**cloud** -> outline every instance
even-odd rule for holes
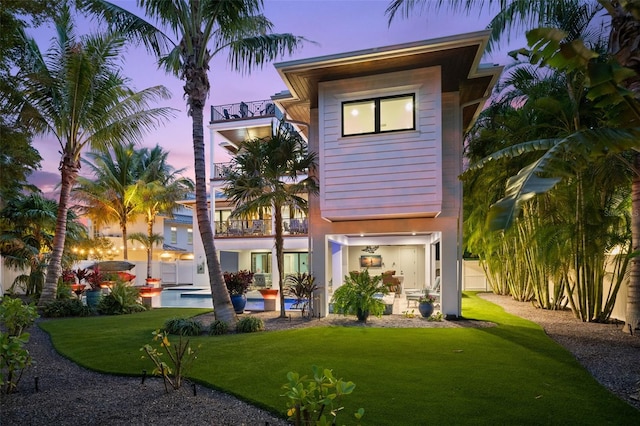
[[[47,198],[57,199],[59,195],[59,186],[61,178],[60,174],[52,172],[46,171],[36,171],[30,175],[28,179],[29,183],[38,187]]]

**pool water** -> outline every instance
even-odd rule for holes
[[[213,306],[210,289],[187,287],[175,287],[173,288],[165,288],[160,295],[153,298],[153,307],[178,307],[201,308],[212,308]],[[258,291],[247,293],[247,303],[244,310],[251,311],[264,311],[264,300]],[[285,307],[288,311],[295,302],[293,298],[285,298]]]

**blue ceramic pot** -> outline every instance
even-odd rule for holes
[[[231,301],[234,308],[235,313],[238,314],[242,314],[246,305],[246,295],[242,294],[243,295],[231,295]]]
[[[424,303],[419,303],[419,304],[418,308],[421,315],[426,318],[430,317],[433,313],[434,309],[434,307],[433,303],[426,303],[422,302]]]

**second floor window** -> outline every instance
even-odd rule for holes
[[[348,136],[381,133],[395,131],[415,129],[415,94],[402,95],[344,102],[342,104],[342,136]]]
[[[194,244],[193,243],[193,230],[192,228],[188,228],[187,231],[187,243],[190,245]]]
[[[175,227],[171,227],[171,242],[172,244],[176,244],[177,242],[177,228]]]

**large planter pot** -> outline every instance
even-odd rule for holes
[[[278,289],[260,289],[259,291],[263,297],[264,301],[264,311],[276,311],[276,302],[278,294]]]
[[[87,306],[93,309],[97,307],[99,303],[100,299],[102,295],[102,291],[100,290],[89,290],[85,292]]]
[[[433,303],[419,303],[418,308],[421,315],[426,318],[430,317],[433,313],[434,311],[434,307]]]
[[[366,322],[370,313],[369,310],[363,310],[359,308],[358,307],[356,314],[358,322],[359,321],[367,323]]]
[[[243,295],[231,295],[231,301],[234,308],[235,313],[240,314],[242,314],[246,305],[246,295],[242,294]]]
[[[159,278],[146,278],[145,281],[148,286],[159,287],[160,287],[161,281],[161,279]]]

